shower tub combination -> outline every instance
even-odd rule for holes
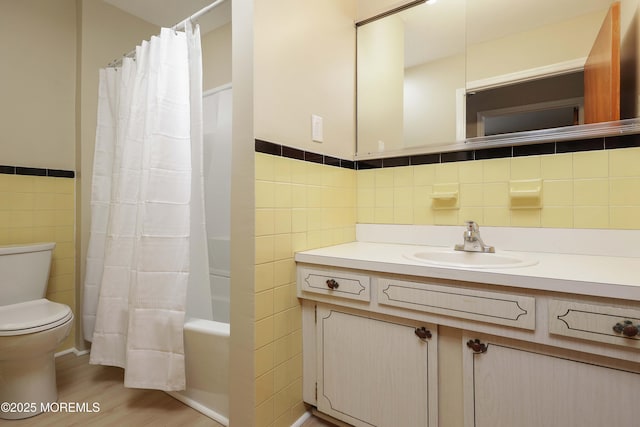
[[[203,319],[189,319],[185,322],[184,331],[185,358],[187,390],[167,393],[173,397],[222,424],[228,427],[229,405],[228,369],[229,365],[229,324]]]
[[[229,408],[229,340],[230,330],[229,319],[230,267],[229,246],[230,224],[230,199],[231,111],[232,90],[229,84],[204,93],[203,102],[204,160],[205,220],[207,231],[207,243],[209,255],[209,280],[195,290],[192,297],[193,305],[187,300],[187,319],[184,326],[184,341],[186,376],[186,390],[167,393],[221,424],[228,426]],[[210,299],[211,303],[205,310],[198,304]],[[199,309],[189,309],[198,305]]]

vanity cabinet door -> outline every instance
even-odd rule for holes
[[[418,322],[369,314],[334,306],[317,304],[317,403],[319,411],[356,426],[403,427],[416,427],[437,426],[437,347],[436,326]]]
[[[638,425],[637,392],[640,388],[639,366],[632,363],[546,347],[523,344],[510,340],[483,338],[476,342],[472,334],[463,339],[465,427],[528,427],[573,426],[589,427]]]

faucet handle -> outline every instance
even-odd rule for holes
[[[479,226],[478,225],[475,221],[471,220],[467,220],[466,222],[465,220],[466,226],[466,228],[470,231],[476,232],[479,230]]]

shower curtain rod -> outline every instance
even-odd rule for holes
[[[171,29],[175,31],[184,29],[187,22],[196,20],[202,16],[206,14],[227,0],[217,0],[204,7],[198,11],[171,27]],[[135,57],[136,50],[135,49],[123,55],[122,57],[115,59],[108,64],[107,67],[117,67],[122,65],[123,57],[131,58]]]

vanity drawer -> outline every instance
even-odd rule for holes
[[[533,330],[535,329],[535,298],[527,296],[476,290],[390,279],[379,279],[377,295],[379,304],[405,308],[466,319]]]
[[[551,299],[549,303],[549,332],[554,334],[625,346],[635,348],[640,348],[640,309],[634,309],[611,306],[580,303],[576,302]],[[623,331],[624,326],[630,327]]]
[[[362,301],[370,301],[370,280],[369,276],[334,270],[328,270],[300,268],[298,277],[300,290],[304,292],[310,292]]]

